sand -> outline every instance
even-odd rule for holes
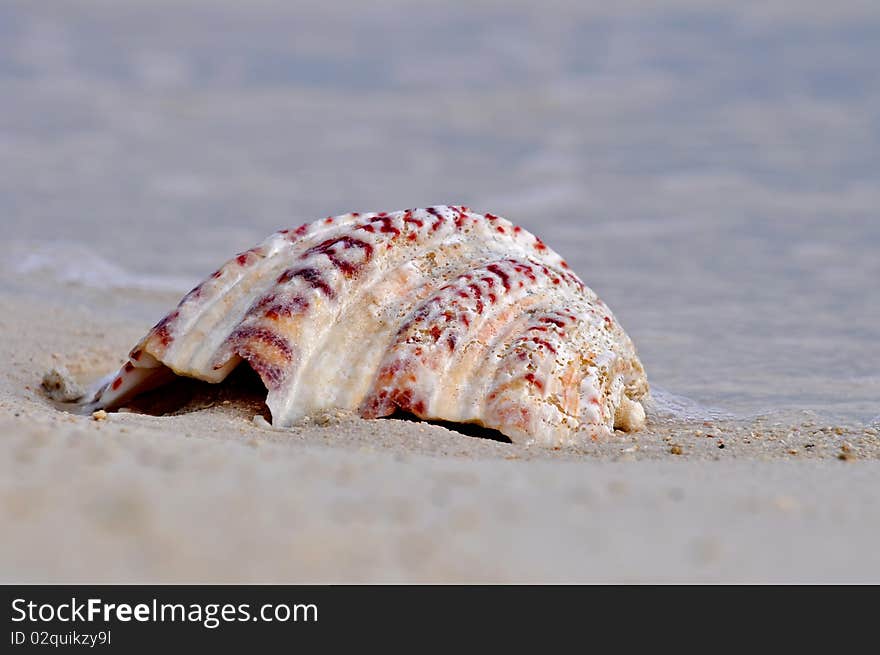
[[[7,293],[0,295],[3,338],[0,355],[8,364],[0,377],[0,515],[4,536],[0,546],[0,578],[5,582],[311,582],[880,582],[877,542],[880,439],[871,427],[822,424],[804,413],[800,423],[689,421],[649,413],[649,429],[633,435],[621,433],[581,451],[526,448],[418,422],[329,417],[320,425],[275,431],[262,420],[258,397],[230,390],[198,391],[172,416],[111,412],[104,421],[57,411],[39,388],[43,372],[61,364],[84,380],[112,369],[145,326],[102,319],[98,309],[123,299],[70,289],[82,307],[45,307]]]

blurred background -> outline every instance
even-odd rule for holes
[[[428,2],[321,2],[181,0],[0,0],[0,251],[11,291],[34,294],[33,277],[45,273],[66,284],[183,293],[225,259],[279,229],[331,214],[454,203],[503,215],[542,236],[613,309],[639,348],[656,389],[739,414],[806,409],[862,421],[880,413],[880,216],[880,4],[872,1],[648,2],[506,1]],[[134,300],[111,309],[150,323],[164,307]]]

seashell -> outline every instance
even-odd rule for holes
[[[501,217],[458,206],[437,206],[424,209],[336,216],[275,233],[259,245],[234,257],[191,291],[131,351],[129,361],[94,394],[90,409],[118,407],[134,396],[162,384],[177,375],[218,383],[244,360],[257,372],[268,390],[267,403],[275,426],[287,427],[309,415],[335,409],[355,411],[365,418],[386,417],[400,410],[424,419],[477,424],[500,431],[514,442],[553,445],[579,443],[617,429],[638,430],[646,419],[640,400],[649,391],[645,374],[631,341],[602,301],[570,269],[563,259],[532,234]]]

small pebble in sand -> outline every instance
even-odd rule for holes
[[[108,419],[108,414],[104,409],[98,410],[92,413],[93,420],[98,421],[104,421]]]
[[[311,417],[317,425],[325,427],[338,425],[350,414],[342,410],[332,409],[316,413]]]
[[[681,445],[677,444],[673,444],[670,448],[669,452],[674,455],[682,455],[683,453],[683,448]]]
[[[59,366],[53,368],[44,375],[41,382],[41,386],[43,390],[50,399],[59,402],[72,402],[78,400],[83,396],[84,392],[83,388],[74,380],[68,370],[63,366]]]

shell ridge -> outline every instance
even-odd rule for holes
[[[345,319],[352,307],[359,307],[365,297],[374,292],[387,278],[414,261],[426,258],[430,251],[461,227],[443,216],[439,208],[435,208],[435,213],[426,210],[405,210],[396,212],[361,215],[363,220],[352,226],[350,231],[366,233],[361,238],[368,241],[373,250],[378,251],[401,239],[405,249],[388,248],[384,267],[377,265],[368,275],[362,270],[354,280],[339,280],[350,288],[344,293],[337,289],[336,294],[340,300],[326,316],[321,317],[320,324],[335,325],[348,323]],[[303,376],[309,377],[309,372],[314,372],[313,360],[315,355],[328,352],[327,344],[334,335],[333,327],[323,331],[317,330],[311,335],[312,347],[302,352],[302,359],[285,384],[285,391],[275,394],[279,399],[279,415],[295,421],[300,413],[289,411],[293,402],[284,402],[283,395],[293,396],[302,388]],[[312,317],[309,322],[314,327],[318,317]],[[398,319],[398,325],[406,320],[405,315]],[[409,235],[416,235],[417,239],[409,240]],[[454,270],[463,269],[464,263]],[[382,224],[378,229],[374,226],[378,223]]]
[[[473,346],[483,353],[489,352],[490,345],[472,337],[480,329],[499,321],[509,307],[526,306],[532,309],[549,297],[559,295],[552,287],[542,288],[542,282],[558,279],[551,269],[531,258],[517,259],[506,257],[474,270],[486,270],[491,277],[501,282],[497,287],[494,282],[485,295],[496,297],[495,301],[487,304],[485,311],[480,312],[472,319],[462,339],[469,346]],[[464,363],[464,350],[457,354],[453,351],[446,360],[440,375],[441,380],[432,397],[432,406],[443,393],[442,388],[459,389],[460,385],[449,379],[450,373],[466,384],[460,395],[466,403],[469,397],[474,399],[470,404],[480,403],[483,397],[473,387],[475,370],[478,366],[484,378],[490,372],[471,354],[471,364]],[[518,273],[520,278],[508,291],[504,291],[504,277],[514,278]],[[460,415],[468,415],[464,407],[459,406]],[[480,413],[479,408],[469,413]],[[521,279],[526,272],[526,280]]]
[[[373,405],[365,411],[368,415],[392,411],[389,402],[417,415],[427,412],[447,420],[457,420],[476,412],[468,412],[461,405],[454,407],[456,396],[461,396],[461,384],[469,381],[465,371],[460,368],[461,351],[456,355],[456,346],[474,344],[473,335],[482,327],[504,313],[505,308],[523,300],[528,294],[541,294],[540,283],[544,277],[565,285],[550,268],[524,255],[520,260],[509,255],[493,258],[467,269],[438,289],[433,297],[416,306],[401,328],[382,361],[368,404]],[[438,398],[447,396],[445,406],[438,405]],[[449,379],[452,370],[461,382]],[[478,402],[472,393],[470,403]],[[409,405],[400,405],[395,398]]]
[[[250,296],[243,296],[228,312],[230,319],[225,322],[225,328],[200,350],[202,366],[210,366],[214,369],[225,368],[232,369],[225,362],[233,362],[236,355],[247,360],[254,369],[265,374],[264,382],[270,388],[284,377],[275,364],[261,360],[262,347],[257,343],[248,343],[252,340],[262,341],[267,330],[275,330],[271,325],[254,325],[253,315],[272,288],[277,285],[279,276],[284,274],[301,251],[314,246],[317,242],[345,229],[347,225],[358,218],[352,214],[338,216],[328,223],[327,219],[303,226],[296,230],[284,230],[276,233],[264,243],[270,242],[280,236],[277,247],[268,258],[273,262],[263,269],[254,272],[256,278]],[[275,258],[286,253],[290,255],[289,260]]]
[[[504,352],[499,354],[499,363],[487,397],[486,416],[492,422],[515,429],[532,440],[547,435],[547,426],[559,438],[564,438],[580,425],[579,413],[566,411],[550,394],[557,389],[557,369],[573,359],[572,354],[578,350],[579,335],[583,335],[583,331],[575,329],[573,334],[563,330],[578,327],[580,317],[574,312],[561,312],[549,306],[534,312],[510,342],[504,345]],[[529,405],[525,389],[537,389],[540,402]],[[577,367],[577,373],[581,378],[586,372]]]
[[[310,342],[310,347],[303,349],[297,366],[289,372],[283,388],[273,392],[272,414],[283,423],[295,421],[301,416],[301,412],[294,409],[299,391],[303,386],[303,379],[311,367],[316,353],[326,351],[325,345],[332,335],[332,327],[339,323],[352,306],[366,293],[383,279],[382,272],[374,260],[373,265],[378,269],[367,275],[362,269],[355,278],[349,278],[343,274],[335,276],[336,285],[332,286],[334,299],[339,302],[327,303],[323,314],[315,314],[298,318],[301,330],[300,338]],[[370,226],[376,221],[391,223],[398,217],[403,225],[404,211],[390,213],[373,213],[358,215],[357,220],[335,235],[337,242],[351,232],[364,231],[362,240],[369,241],[369,246],[374,250],[385,244],[383,234],[395,234],[391,228],[381,232],[362,230],[363,227]],[[322,249],[314,250],[315,246],[310,249],[316,257],[327,257],[335,270],[340,268],[330,259],[336,253],[329,254]],[[300,258],[299,265],[311,265],[310,260]],[[403,232],[398,226],[393,226],[398,236]],[[316,246],[322,246],[335,238],[331,237]],[[331,326],[325,330],[320,329],[325,326]]]

